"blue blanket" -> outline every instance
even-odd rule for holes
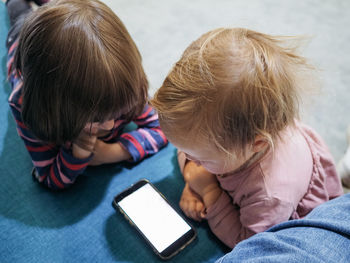
[[[184,184],[176,161],[176,149],[170,144],[156,155],[134,166],[117,164],[88,168],[85,174],[79,178],[74,186],[64,192],[53,192],[44,188],[32,179],[31,174],[32,165],[30,157],[17,133],[14,121],[11,115],[7,101],[11,89],[6,81],[6,54],[5,41],[9,24],[5,5],[0,1],[0,45],[1,63],[0,80],[1,84],[0,93],[0,174],[1,178],[0,189],[0,262],[66,262],[156,262],[160,261],[132,227],[128,224],[121,214],[116,212],[111,205],[114,196],[133,183],[142,178],[148,178],[178,209],[178,203]],[[198,238],[183,251],[172,259],[171,262],[212,262],[228,251],[216,238],[210,231],[207,224],[192,222],[198,231]]]

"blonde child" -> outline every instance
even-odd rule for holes
[[[155,153],[168,142],[159,127],[158,115],[147,103],[148,82],[142,66],[140,53],[122,22],[106,5],[96,0],[62,0],[52,1],[33,11],[26,0],[8,0],[6,3],[10,17],[11,27],[7,40],[8,54],[8,76],[12,89],[9,99],[10,108],[16,121],[18,133],[23,140],[34,165],[33,174],[37,180],[52,189],[62,189],[70,186],[85,170],[88,165],[96,165],[119,162],[127,160],[137,162],[150,155]],[[123,132],[123,128],[132,120],[138,125],[138,129],[127,133]]]
[[[152,104],[158,112],[161,127],[169,140],[179,149],[179,162],[186,184],[179,204],[186,215],[196,220],[207,219],[211,229],[219,239],[231,248],[241,241],[278,223],[292,219],[302,218],[318,205],[342,194],[342,187],[336,172],[332,157],[323,141],[313,130],[297,120],[300,91],[303,85],[301,73],[310,68],[302,57],[295,54],[293,49],[283,48],[279,38],[241,28],[221,28],[206,33],[188,47],[181,58],[175,65],[154,97]]]

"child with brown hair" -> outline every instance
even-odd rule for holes
[[[73,184],[78,175],[82,174],[88,165],[97,165],[128,160],[137,162],[149,155],[155,153],[168,142],[160,129],[157,114],[147,103],[148,82],[142,66],[141,56],[134,42],[123,24],[110,8],[97,0],[62,0],[52,1],[32,11],[30,5],[24,0],[8,0],[7,5],[12,26],[6,43],[9,49],[8,60],[8,76],[12,89],[9,99],[9,103],[17,125],[17,130],[31,156],[34,166],[33,175],[42,183],[51,188],[61,189]],[[123,128],[131,121],[138,125],[138,129],[130,132],[123,132]]]
[[[298,121],[298,105],[304,83],[302,75],[311,68],[302,57],[298,56],[292,48],[283,47],[283,39],[241,28],[219,28],[205,34],[190,45],[168,75],[151,102],[158,112],[161,127],[169,140],[179,149],[178,157],[185,184],[180,203],[182,209],[186,215],[196,220],[206,218],[213,232],[229,247],[234,247],[238,242],[281,222],[304,217],[316,206],[343,193],[340,181],[337,175],[332,157],[322,139],[310,128]]]

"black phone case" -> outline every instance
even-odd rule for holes
[[[141,180],[132,185],[128,188],[117,195],[115,197],[112,203],[113,207],[117,210],[121,212],[128,221],[141,235],[146,241],[152,249],[161,259],[166,260],[171,258],[177,254],[182,250],[196,238],[197,234],[195,229],[184,217],[184,216],[177,212],[177,211],[169,201],[165,197],[151,182],[146,179],[141,179]],[[124,211],[118,204],[121,200],[146,184],[148,184],[157,192],[182,219],[190,226],[191,230],[189,231],[160,254],[153,245],[132,220]]]

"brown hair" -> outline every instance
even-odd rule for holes
[[[23,93],[22,116],[24,122],[31,130],[35,136],[44,141],[60,144],[74,140],[88,122],[102,122],[122,115],[129,120],[142,111],[147,99],[148,83],[142,65],[140,53],[125,27],[118,17],[104,4],[96,0],[59,0],[52,1],[33,12],[26,20],[20,34],[18,47],[15,57],[16,68],[23,80]]]
[[[191,44],[185,51],[166,78],[162,86],[156,93],[151,103],[155,107],[159,114],[160,123],[167,136],[178,136],[188,133],[213,142],[216,147],[224,152],[229,153],[234,149],[238,153],[244,153],[247,144],[252,143],[259,134],[273,147],[274,140],[286,126],[294,124],[294,120],[298,115],[300,85],[299,76],[305,69],[311,69],[303,57],[296,55],[293,48],[283,47],[284,38],[272,36],[241,28],[219,28],[205,34]]]

